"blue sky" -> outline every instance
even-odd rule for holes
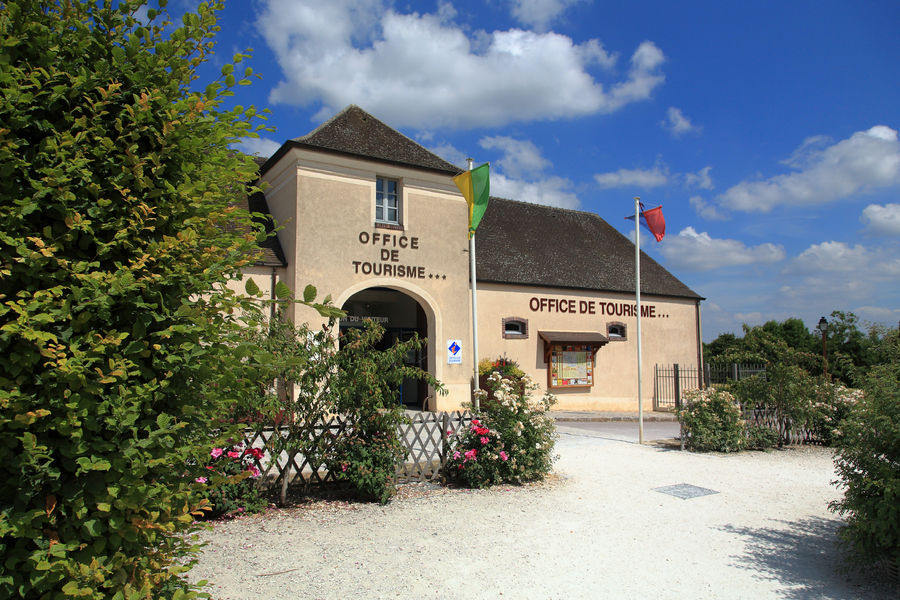
[[[694,2],[600,2],[585,0],[488,0],[484,2],[393,2],[386,0],[245,0],[229,2],[222,14],[217,53],[201,81],[214,77],[234,53],[254,48],[250,63],[263,79],[241,89],[233,101],[271,109],[269,122],[277,131],[243,144],[243,150],[269,156],[285,139],[305,134],[352,102],[461,167],[466,157],[492,164],[493,195],[595,212],[633,238],[633,225],[622,218],[633,210],[633,196],[640,196],[647,207],[662,204],[668,232],[661,244],[643,235],[641,247],[703,297],[703,339],[773,319],[802,318],[810,328],[833,310],[854,311],[864,324],[900,322],[900,44],[900,4],[888,1]],[[174,17],[191,2],[169,2]]]

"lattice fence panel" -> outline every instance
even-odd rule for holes
[[[398,483],[430,480],[439,476],[441,468],[445,463],[448,451],[458,437],[470,425],[473,415],[468,411],[443,412],[439,413],[408,411],[409,422],[398,426],[398,435],[407,447],[408,455],[404,463],[397,465],[396,476]],[[262,474],[260,481],[262,486],[273,486],[280,483],[286,469],[291,468],[289,486],[306,488],[337,483],[336,475],[328,470],[324,463],[298,453],[290,458],[285,451],[276,454],[277,446],[275,436],[285,437],[290,434],[288,429],[259,428],[245,431],[245,447],[254,447],[263,450],[263,457],[253,461]],[[319,447],[325,454],[331,445],[350,424],[344,417],[335,415],[321,421],[306,431],[308,447]]]

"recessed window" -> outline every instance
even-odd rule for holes
[[[528,337],[527,320],[519,317],[502,318],[503,336],[504,339],[514,339],[519,338],[523,339]]]
[[[378,177],[376,183],[376,213],[375,218],[376,222],[394,224],[400,224],[400,218],[399,182],[396,180]]]
[[[627,339],[627,331],[625,323],[607,323],[607,336],[610,341],[623,341]]]

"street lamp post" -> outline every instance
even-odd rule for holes
[[[826,336],[828,323],[824,316],[820,318],[818,324],[818,328],[820,329],[822,337],[822,344],[823,366],[823,374],[826,380],[828,376],[827,369],[828,364],[827,361],[827,353]]]

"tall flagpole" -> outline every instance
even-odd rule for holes
[[[635,196],[635,276],[636,298],[637,332],[637,381],[639,416],[639,443],[644,444],[643,412],[642,391],[642,358],[641,335],[641,311],[640,286],[640,198]]]
[[[478,338],[477,311],[476,280],[475,232],[469,231],[470,276],[471,281],[472,303],[473,348],[472,346],[474,370],[473,369],[474,391],[478,392],[480,388],[479,379],[479,361]],[[477,392],[473,396],[473,406],[476,411],[480,411],[480,402]],[[467,158],[468,171],[471,171],[473,166],[473,158]]]

